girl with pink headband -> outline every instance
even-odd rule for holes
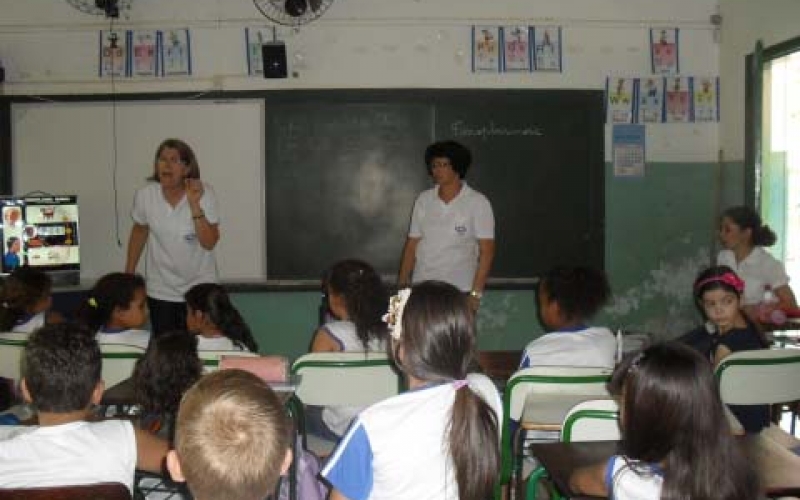
[[[715,266],[702,271],[694,282],[693,291],[696,302],[706,322],[701,326],[683,336],[681,340],[693,347],[706,357],[715,366],[734,351],[764,349],[769,346],[762,332],[742,310],[742,296],[746,283],[728,266]],[[738,418],[747,433],[757,433],[769,423],[769,412],[767,406],[732,406],[731,410]]]

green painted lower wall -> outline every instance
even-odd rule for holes
[[[692,281],[699,270],[710,263],[716,242],[717,215],[721,207],[742,202],[743,165],[739,162],[720,165],[716,163],[648,163],[643,178],[614,178],[610,164],[606,166],[606,266],[614,293],[614,300],[596,319],[594,323],[648,332],[659,338],[668,338],[682,333],[699,321],[691,296]],[[293,359],[306,351],[317,323],[320,294],[313,292],[234,293],[233,299],[252,328],[263,352],[284,354]],[[533,290],[515,291],[490,290],[485,296],[479,315],[479,348],[490,350],[522,349],[531,340],[543,333],[536,317],[535,296]]]

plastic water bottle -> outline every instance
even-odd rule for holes
[[[763,322],[767,322],[776,325],[783,325],[787,319],[785,312],[778,307],[779,300],[772,290],[770,285],[766,284],[764,289],[764,293],[762,301],[759,305],[759,319]]]

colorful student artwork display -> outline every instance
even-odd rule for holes
[[[664,79],[659,77],[648,77],[639,80],[638,91],[638,111],[637,115],[639,123],[660,123],[663,121],[664,105]]]
[[[247,57],[248,75],[253,76],[263,76],[262,45],[272,39],[272,28],[262,27],[247,27],[245,30],[245,37],[247,52]]]
[[[694,77],[692,82],[694,119],[695,122],[719,122],[719,77]]]
[[[170,76],[191,75],[192,71],[191,64],[191,50],[189,29],[176,29],[174,30],[167,30],[160,33],[160,38],[162,70],[162,76]]]
[[[500,68],[501,57],[500,28],[495,26],[473,26],[472,31],[472,72],[498,72]]]
[[[643,177],[645,164],[645,135],[646,131],[644,125],[630,124],[613,125],[612,136],[612,150],[614,175],[617,177]]]
[[[638,78],[628,78],[608,77],[606,84],[607,123],[686,123],[691,122],[710,123],[719,121],[719,77],[689,77],[691,76],[662,77],[651,76]]]
[[[606,84],[606,91],[607,123],[633,123],[634,119],[636,83],[636,79],[632,78],[608,78]]]
[[[679,29],[675,28],[654,28],[650,30],[650,47],[652,67],[652,73],[657,74],[668,74],[673,75],[679,73]]]
[[[665,121],[669,123],[685,123],[691,121],[692,113],[692,102],[691,98],[692,88],[692,79],[689,77],[671,77],[666,79],[665,100],[666,104]]]
[[[530,28],[527,26],[506,26],[501,29],[503,44],[503,69],[506,71],[530,71],[532,67],[530,44]]]
[[[155,30],[136,30],[132,32],[131,40],[133,59],[133,76],[152,77],[157,75],[159,70],[158,63],[158,32]]]
[[[124,77],[130,75],[129,54],[128,49],[129,33],[125,31],[111,30],[105,30],[100,32],[99,43],[99,49],[100,53],[99,62],[99,77]]]
[[[553,71],[558,72],[562,71],[561,30],[560,26],[537,26],[533,28],[534,36],[534,62],[536,71]]]

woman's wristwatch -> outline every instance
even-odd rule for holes
[[[197,215],[192,214],[192,219],[196,220],[199,219],[203,218],[205,215],[204,211],[201,209]]]

